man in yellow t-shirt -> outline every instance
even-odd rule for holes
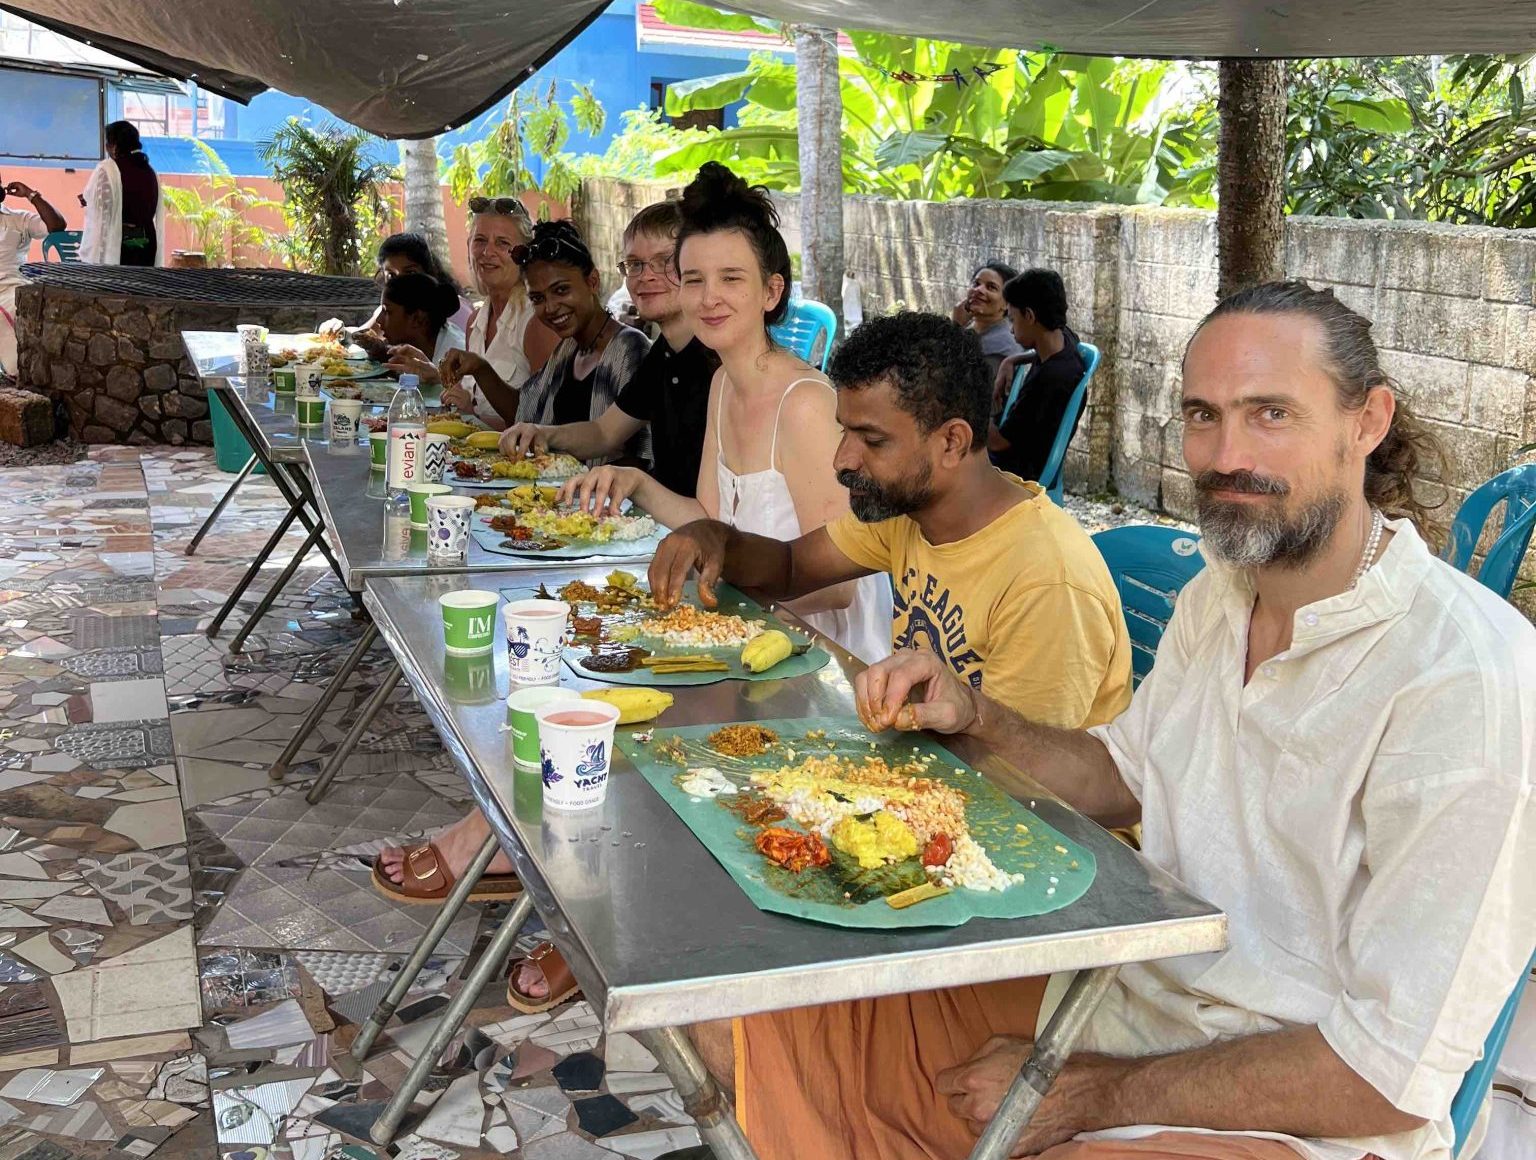
[[[664,540],[649,571],[653,595],[664,608],[676,602],[689,572],[697,571],[706,604],[719,578],[786,600],[877,571],[889,572],[895,589],[894,643],[899,648],[932,649],[969,685],[1021,714],[1073,729],[1114,720],[1131,700],[1130,647],[1116,588],[1090,537],[1036,485],[995,470],[986,453],[992,382],[975,336],[934,315],[907,313],[866,322],[838,350],[829,369],[844,435],[834,463],[849,490],[851,514],[790,543],[749,535],[712,520],[687,525]],[[891,1059],[920,1060],[928,1077],[969,1061],[992,1034],[1032,1032],[1045,981],[1017,980],[785,1011],[689,1029],[714,1078],[733,1093],[744,1128],[764,1160],[806,1156],[911,1156],[894,1126],[919,1118],[947,1137],[937,1155],[964,1155],[973,1143],[968,1126],[948,1112],[932,1084],[888,1083]],[[896,723],[877,690],[859,705],[861,718],[876,732]],[[791,1110],[773,1096],[787,1090],[808,1095]]]
[[[837,351],[828,372],[838,392],[838,418],[845,432],[834,462],[841,482],[850,489],[851,514],[788,543],[740,532],[723,523],[700,520],[666,538],[649,570],[653,594],[663,608],[675,603],[690,572],[697,570],[705,594],[719,578],[785,600],[873,573],[889,572],[895,593],[894,647],[932,649],[974,688],[1032,719],[1072,729],[1110,721],[1126,707],[1131,693],[1130,646],[1116,588],[1095,545],[1073,518],[1053,504],[1040,487],[994,469],[986,452],[991,383],[975,337],[936,315],[905,313],[864,323]],[[893,724],[861,704],[866,723],[878,730]]]

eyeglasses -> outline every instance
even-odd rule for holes
[[[527,221],[530,217],[528,210],[519,199],[512,197],[501,197],[491,198],[476,196],[469,199],[468,206],[471,214],[480,214],[491,212],[501,215],[521,217]]]
[[[549,261],[557,261],[563,250],[576,257],[582,266],[591,266],[591,256],[586,247],[559,234],[538,239],[530,243],[514,246],[510,252],[511,259],[519,266],[525,266],[536,260]]]
[[[671,275],[674,269],[675,253],[670,253],[647,260],[628,259],[618,262],[616,268],[625,278],[639,277],[647,268],[656,275],[665,277]]]

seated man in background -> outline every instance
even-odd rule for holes
[[[1026,480],[1040,480],[1072,396],[1087,370],[1075,334],[1067,325],[1067,295],[1059,273],[1045,269],[1029,269],[1009,281],[1003,290],[1012,330],[1019,343],[1033,352],[1004,365],[1028,367],[1016,398],[1008,405],[1013,375],[1008,375],[1003,392],[1004,408],[988,436],[988,448],[996,465]]]
[[[713,352],[695,338],[692,326],[679,305],[675,248],[682,217],[677,202],[663,201],[644,208],[629,222],[624,235],[624,255],[618,267],[640,322],[657,324],[661,332],[627,386],[598,418],[561,425],[515,424],[502,433],[500,448],[510,458],[519,459],[531,452],[566,452],[585,462],[613,458],[649,423],[652,449],[651,476],[673,493],[691,498],[695,495],[704,441],[711,378],[720,362]]]
[[[43,196],[22,182],[0,183],[0,203],[12,196],[28,202],[30,208],[19,210],[0,204],[0,374],[13,376],[17,373],[17,343],[14,322],[16,289],[26,283],[18,268],[26,261],[32,241],[44,239],[48,233],[67,230],[66,220]]]
[[[1228,914],[1228,950],[1124,967],[1012,1155],[1062,1160],[1354,1160],[1449,1160],[1455,1141],[1449,1107],[1536,942],[1536,631],[1513,607],[1432,555],[1419,533],[1427,514],[1415,491],[1417,469],[1438,457],[1432,440],[1395,397],[1364,319],[1324,290],[1278,282],[1229,296],[1203,323],[1186,350],[1182,404],[1185,460],[1195,481],[1207,568],[1184,588],[1152,669],[1125,715],[1086,732],[1043,725],[924,652],[903,652],[859,675],[855,686],[867,724],[970,734],[1103,825],[1141,823],[1144,855]],[[1024,998],[1041,980],[1000,984],[1014,999],[1013,1020],[950,1026],[951,1038],[904,1044],[886,1030],[885,999],[859,1005],[850,1031],[825,1008],[739,1019],[731,1036],[699,1029],[707,1060],[736,1059],[737,1104],[761,1160],[829,1154],[929,1160],[966,1154],[1030,1053],[1038,1021]],[[834,1034],[862,1054],[851,1067],[827,1047]]]

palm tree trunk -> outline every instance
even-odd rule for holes
[[[1247,286],[1284,277],[1284,187],[1286,152],[1285,126],[1287,106],[1285,61],[1225,59],[1219,65],[1218,243],[1219,297]]]
[[[404,180],[404,230],[419,233],[426,238],[432,251],[447,268],[452,268],[451,257],[448,252],[448,237],[442,199],[437,138],[401,141],[401,151]]]
[[[844,266],[842,152],[842,105],[835,29],[795,25],[795,41],[801,189],[799,201],[801,220],[802,285],[805,297],[827,304],[841,318],[841,291]]]

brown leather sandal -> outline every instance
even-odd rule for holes
[[[453,889],[455,878],[449,871],[439,849],[431,842],[406,848],[403,864],[403,881],[396,883],[383,872],[381,861],[376,858],[371,876],[374,888],[386,897],[410,904],[430,904],[443,902]],[[506,901],[517,898],[524,890],[516,874],[487,874],[482,876],[472,889],[468,898],[470,902]]]
[[[549,1010],[577,996],[580,992],[580,988],[562,955],[552,942],[546,941],[536,946],[526,957],[514,963],[508,978],[507,1001],[511,1007],[528,1014],[538,1014]],[[516,982],[521,969],[526,964],[536,967],[543,976],[548,988],[546,996],[539,998],[524,993],[516,989]]]

